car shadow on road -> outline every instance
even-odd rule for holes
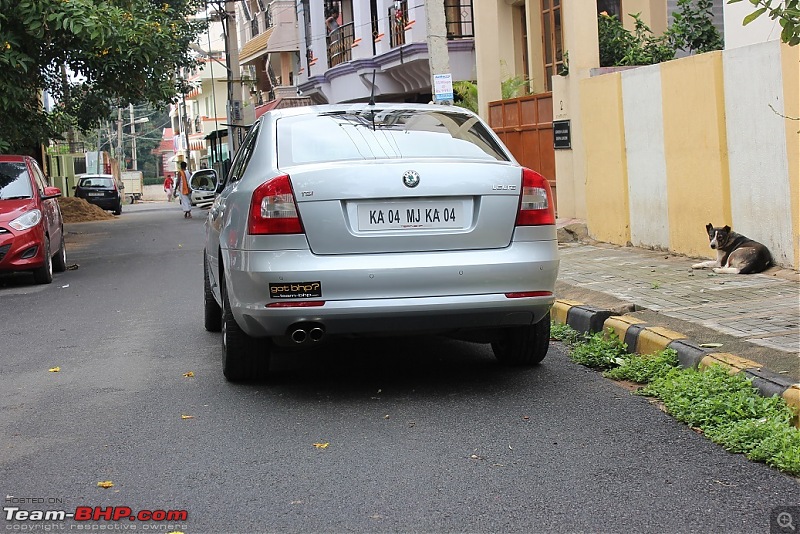
[[[276,350],[273,354],[268,379],[248,384],[257,387],[267,385],[272,392],[308,398],[309,394],[324,395],[342,400],[391,389],[394,394],[406,393],[444,395],[505,391],[529,387],[531,379],[544,380],[553,379],[554,371],[548,368],[547,359],[541,365],[529,367],[511,367],[500,365],[494,357],[490,345],[464,342],[441,337],[427,336],[423,337],[388,337],[332,341],[312,350]]]

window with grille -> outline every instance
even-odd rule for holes
[[[560,73],[563,67],[563,40],[561,10],[561,0],[542,0],[542,15],[543,43],[546,89],[548,91],[552,91],[552,76]]]
[[[444,0],[445,18],[447,39],[469,38],[474,37],[473,18],[472,0]]]

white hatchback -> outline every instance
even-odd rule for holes
[[[265,376],[273,346],[316,346],[333,336],[440,334],[490,345],[501,363],[527,365],[539,363],[547,354],[550,324],[549,315],[559,263],[552,193],[546,179],[534,170],[521,167],[488,126],[477,115],[457,107],[408,104],[357,104],[284,109],[267,112],[250,128],[207,216],[204,262],[205,282],[205,328],[222,332],[223,370],[227,379],[236,381]]]

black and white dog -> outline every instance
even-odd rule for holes
[[[749,274],[762,272],[772,264],[772,257],[766,246],[737,233],[731,231],[731,226],[715,227],[710,222],[706,227],[710,242],[710,248],[717,250],[717,260],[703,262],[692,265],[692,269],[713,268],[714,273],[723,274]]]

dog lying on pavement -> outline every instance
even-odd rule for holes
[[[766,246],[743,235],[731,231],[730,226],[715,227],[710,222],[706,227],[710,242],[710,247],[717,251],[717,260],[703,262],[692,265],[692,269],[713,268],[714,273],[723,274],[750,274],[762,272],[772,265],[772,257]]]

